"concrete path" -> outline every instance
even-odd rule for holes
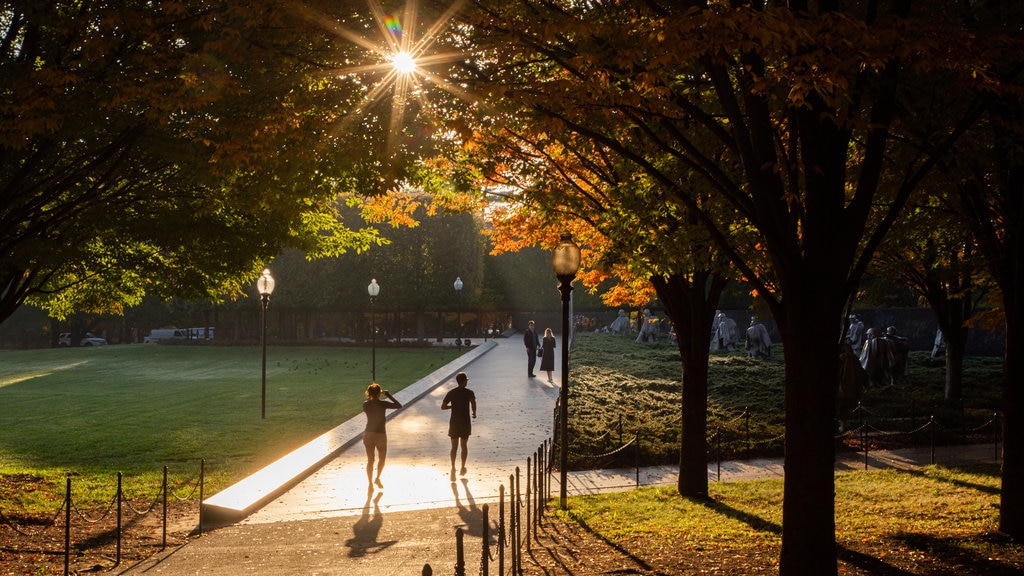
[[[480,502],[497,499],[500,484],[508,485],[517,465],[525,482],[527,459],[552,436],[553,413],[559,391],[557,384],[548,383],[543,372],[533,379],[527,376],[525,351],[519,338],[494,339],[495,347],[462,368],[470,378],[467,386],[476,393],[478,410],[470,439],[467,475],[450,478],[450,440],[447,435],[449,412],[440,409],[443,397],[455,384],[453,378],[439,385],[395,413],[388,423],[388,456],[382,479],[385,487],[377,503],[382,512],[454,506],[458,497]],[[360,441],[351,446],[308,478],[246,519],[243,523],[263,523],[360,514],[369,496],[365,470],[366,456]],[[360,433],[365,417],[359,414]]]
[[[421,574],[424,564],[430,564],[435,574],[451,573],[455,562],[455,532],[460,527],[467,533],[467,573],[479,573],[484,506],[490,505],[489,524],[496,527],[499,486],[508,490],[517,466],[525,486],[526,463],[551,435],[560,374],[549,384],[541,371],[535,379],[527,377],[525,352],[518,336],[495,340],[484,353],[466,355],[469,364],[455,366],[466,371],[478,400],[478,414],[469,443],[468,474],[449,477],[448,412],[440,410],[442,396],[454,385],[452,365],[446,367],[442,378],[435,374],[397,394],[404,407],[394,413],[388,423],[389,451],[383,476],[384,490],[368,489],[365,471],[365,453],[358,437],[365,419],[362,414],[334,429],[333,435],[349,434],[355,437],[331,439],[346,445],[333,458],[282,494],[275,496],[238,523],[215,530],[194,541],[131,566],[120,566],[118,574],[232,576],[241,574],[383,576]],[[675,485],[675,467],[654,467],[638,470],[602,470],[570,473],[566,491],[571,495],[627,490],[640,485]],[[781,459],[711,463],[707,469],[711,482],[780,477],[784,474]],[[932,462],[930,449],[869,453],[866,466],[912,468]],[[939,448],[934,461],[946,464],[996,459],[992,445]],[[842,454],[836,464],[837,471],[865,468],[864,454]],[[558,494],[558,475],[552,476],[552,495]]]

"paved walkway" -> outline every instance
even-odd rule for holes
[[[510,477],[518,466],[525,486],[526,461],[552,435],[553,415],[560,377],[557,371],[552,384],[541,371],[535,379],[527,376],[520,338],[493,339],[484,353],[471,354],[464,368],[478,400],[478,414],[469,443],[468,474],[449,479],[448,412],[439,410],[442,397],[454,384],[450,365],[441,380],[435,374],[396,395],[404,405],[388,422],[389,448],[382,490],[367,490],[364,447],[354,439],[325,465],[239,522],[215,530],[187,544],[125,568],[119,574],[233,576],[238,574],[383,576],[421,574],[424,564],[430,564],[436,574],[450,573],[455,562],[455,530],[461,527],[467,533],[467,573],[478,573],[483,508],[486,503],[496,510],[500,486],[510,487]],[[674,467],[655,467],[636,470],[589,471],[569,474],[567,490],[571,495],[631,489],[639,482],[644,485],[675,485]],[[782,477],[782,460],[756,460],[708,465],[709,481]],[[915,467],[931,462],[930,450],[898,451],[869,454],[868,467]],[[936,461],[948,463],[994,459],[994,447],[990,446],[943,448],[936,453]],[[836,463],[837,470],[865,468],[864,454],[849,454]],[[362,430],[362,414],[334,430]],[[497,525],[497,510],[490,512],[490,524]],[[558,494],[558,478],[555,474],[551,494]]]

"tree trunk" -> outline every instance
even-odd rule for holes
[[[945,391],[944,398],[947,403],[959,402],[962,397],[963,365],[967,342],[967,328],[961,323],[958,327],[950,329],[948,333],[944,330],[943,334],[946,343],[945,362],[946,373],[945,378]]]
[[[706,498],[708,491],[707,458],[707,419],[708,365],[711,328],[719,298],[727,282],[725,278],[710,272],[694,273],[692,282],[685,275],[677,274],[666,278],[656,277],[651,280],[667,313],[675,326],[682,367],[681,435],[678,492],[683,497]]]
[[[1021,286],[1014,286],[1014,293],[1004,293],[1004,307],[1006,315],[1005,327],[1006,333],[1004,355],[1004,377],[1002,389],[1003,407],[1003,433],[1002,476],[999,530],[1019,542],[1024,542],[1024,356],[1019,352],[1024,344],[1024,333],[1020,330],[1024,323],[1024,309],[1021,305]],[[1020,268],[1019,262],[1015,267]]]
[[[1024,342],[1024,252],[1024,233],[1021,229],[1024,217],[1024,167],[1019,164],[1009,171],[1004,190],[1006,213],[1009,220],[1003,234],[1005,248],[1001,265],[1002,279],[1000,283],[1005,317],[1004,375],[1002,391],[1003,405],[1003,458],[999,529],[1018,542],[1024,542],[1024,356],[1020,353]]]
[[[833,575],[837,573],[834,510],[834,471],[835,445],[833,440],[839,351],[836,323],[826,319],[841,317],[841,307],[824,306],[812,298],[784,308],[787,314],[776,319],[781,332],[785,355],[786,399],[785,471],[783,513],[783,540],[779,574],[796,575]]]

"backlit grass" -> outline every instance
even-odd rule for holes
[[[639,434],[641,465],[678,463],[680,431],[682,365],[677,347],[662,339],[656,344],[636,344],[633,339],[598,333],[579,333],[574,344],[570,389],[571,467],[575,469],[612,466],[632,465],[635,457],[632,448],[620,453],[610,454]],[[714,352],[709,360],[708,413],[709,452],[725,459],[781,454],[784,436],[784,374],[783,349],[777,343],[769,360],[748,358],[741,345],[734,353]],[[965,360],[963,402],[947,403],[943,397],[946,370],[942,359],[931,359],[928,352],[911,352],[909,375],[894,385],[866,391],[862,401],[865,408],[852,423],[858,425],[865,419],[874,430],[901,432],[922,425],[934,416],[938,424],[952,436],[981,427],[981,434],[997,433],[998,425],[984,426],[1000,408],[1001,358],[972,357]],[[896,438],[902,441],[928,441],[920,438]]]
[[[918,471],[880,470],[843,473],[836,477],[836,537],[838,543],[885,542],[896,548],[904,547],[916,537],[965,539],[994,530],[998,522],[999,478],[997,466],[957,469],[929,466]],[[681,498],[674,488],[643,488],[629,492],[573,497],[568,516],[584,523],[604,538],[617,542],[641,540],[683,548],[698,547],[708,550],[731,548],[735,543],[781,545],[782,479],[711,483],[708,501]]]
[[[66,476],[73,475],[75,494],[100,501],[112,498],[117,472],[124,472],[126,494],[157,492],[164,465],[169,467],[170,483],[180,485],[183,492],[199,476],[200,459],[206,459],[206,488],[211,494],[359,413],[371,372],[369,349],[332,347],[269,347],[267,352],[266,419],[261,419],[261,358],[259,348],[196,346],[128,345],[120,346],[0,352],[0,474],[38,483],[39,490],[4,495],[27,509],[45,502],[51,492],[63,496]],[[457,350],[440,348],[389,348],[377,354],[377,381],[394,393],[456,358]]]

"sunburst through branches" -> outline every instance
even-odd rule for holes
[[[420,110],[428,109],[425,86],[429,83],[460,97],[466,97],[459,89],[431,71],[432,66],[455,61],[465,56],[460,52],[438,51],[438,40],[445,28],[463,5],[465,0],[457,0],[429,25],[421,24],[417,0],[409,0],[400,11],[388,12],[378,0],[368,0],[367,8],[375,24],[375,30],[357,32],[339,22],[324,22],[322,17],[317,20],[341,39],[357,46],[364,50],[369,62],[337,70],[337,77],[353,77],[361,85],[366,86],[362,101],[345,115],[342,128],[362,120],[368,109],[391,98],[388,122],[386,153],[391,153],[406,121],[406,115],[411,98],[418,100]]]

